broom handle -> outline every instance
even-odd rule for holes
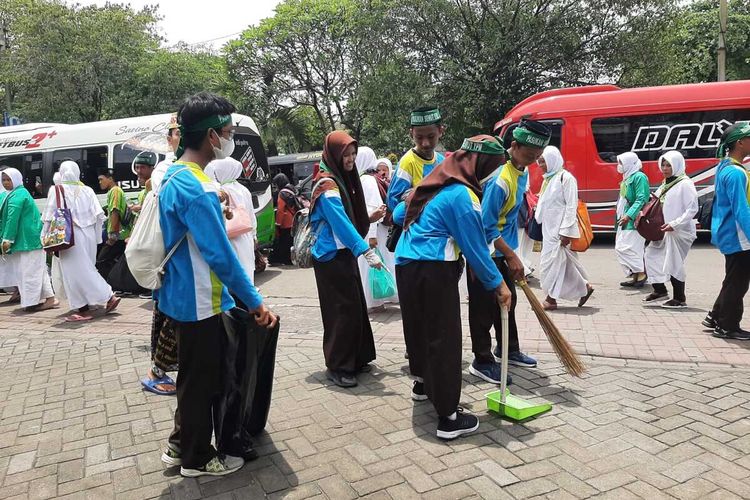
[[[506,394],[508,370],[508,359],[509,351],[508,353],[509,331],[509,313],[507,308],[501,306],[501,323],[502,333],[501,338],[502,342],[501,351],[501,401],[504,405],[506,401]]]

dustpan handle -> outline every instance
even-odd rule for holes
[[[502,331],[501,338],[502,342],[501,351],[501,383],[500,387],[501,393],[501,401],[504,405],[506,401],[506,394],[508,370],[508,359],[509,351],[508,353],[509,330],[509,313],[507,308],[501,306],[501,323]]]

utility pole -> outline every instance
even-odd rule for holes
[[[7,55],[10,49],[7,34],[7,30],[5,24],[1,24],[0,27],[0,50]],[[8,75],[4,83],[5,105],[7,116],[12,116],[11,109],[11,92],[9,80],[10,80],[10,76]]]
[[[719,31],[718,52],[717,56],[718,64],[718,81],[721,82],[726,80],[726,43],[725,39],[727,28],[727,0],[720,0],[719,15],[720,28]]]

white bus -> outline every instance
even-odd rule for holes
[[[82,181],[97,193],[104,206],[107,195],[99,188],[98,175],[105,168],[113,172],[114,179],[131,199],[142,189],[132,168],[132,163],[136,155],[143,150],[155,151],[163,148],[149,148],[147,144],[166,143],[167,128],[171,118],[170,114],[155,115],[72,125],[52,123],[27,124],[0,128],[0,168],[13,167],[22,172],[25,186],[35,199],[41,211],[46,203],[46,196],[61,162],[68,159],[76,161],[80,165]],[[251,117],[233,113],[232,119],[236,127],[234,157],[243,163],[245,176],[240,180],[252,193],[258,225],[258,241],[263,246],[272,243],[274,232],[274,213],[267,160],[259,132]]]

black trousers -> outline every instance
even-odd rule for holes
[[[186,468],[201,468],[217,454],[211,443],[213,432],[213,411],[221,403],[222,395],[221,366],[222,358],[223,333],[220,314],[198,322],[175,322],[175,330],[178,346],[179,368],[177,380],[177,408],[174,418],[174,428],[169,438],[170,445],[181,452],[182,465]]]
[[[108,280],[111,271],[118,259],[124,254],[125,248],[125,241],[119,240],[111,246],[105,243],[99,246],[96,262],[96,267],[100,275],[106,280]]]
[[[279,228],[278,227],[270,259],[271,262],[277,264],[291,264],[291,248],[293,244],[293,238],[291,232],[291,228],[287,229]]]
[[[750,285],[750,250],[725,255],[725,277],[723,281],[721,290],[710,313],[719,326],[727,330],[734,331],[739,330],[743,314],[743,300]]]
[[[406,346],[409,354],[409,365],[411,374],[424,380],[425,392],[440,417],[448,416],[456,411],[460,399],[462,378],[461,374],[462,336],[458,282],[461,271],[459,262],[427,261],[416,261],[403,265],[395,266]]]
[[[341,249],[331,261],[321,262],[313,259],[313,263],[324,329],[323,346],[326,365],[329,369],[354,374],[365,365],[376,358],[374,339],[366,307],[366,303],[357,263],[352,253],[346,249]]]
[[[681,302],[686,302],[685,289],[685,282],[679,280],[672,276],[670,276],[670,281],[672,285],[673,289],[673,298]],[[667,293],[667,289],[665,284],[661,283],[655,283],[651,285],[655,292],[662,293]]]
[[[496,300],[494,291],[487,291],[471,269],[468,265],[467,284],[469,295],[469,320],[472,350],[478,363],[494,362],[490,329],[494,326],[496,341],[499,347],[502,343],[502,330],[500,308]],[[509,313],[509,352],[515,352],[520,351],[520,347],[515,312],[517,301],[517,292],[507,264],[504,258],[493,258],[494,263],[501,274],[512,295],[511,307]]]

